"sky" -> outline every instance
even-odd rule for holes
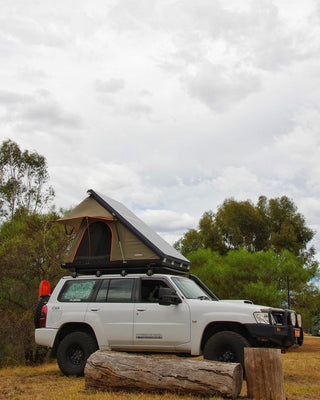
[[[272,198],[286,195],[296,204],[300,213],[305,216],[307,225],[316,231],[314,245],[320,254],[320,5],[317,0],[183,0],[54,0],[0,0],[0,140],[12,139],[24,150],[36,151],[46,158],[57,207],[70,208],[84,199],[89,188],[122,202],[171,244],[191,228],[196,228],[201,215],[208,210],[216,211],[225,199],[250,200],[255,204],[260,194]]]

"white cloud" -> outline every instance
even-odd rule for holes
[[[320,8],[315,1],[263,0],[200,0],[196,2],[177,0],[119,0],[90,2],[78,0],[76,8],[71,0],[44,2],[11,0],[2,4],[0,35],[0,129],[0,139],[12,138],[24,149],[36,150],[47,158],[52,185],[56,188],[56,205],[66,207],[79,203],[90,187],[121,201],[155,227],[171,242],[177,239],[183,230],[196,225],[203,212],[217,207],[227,197],[256,200],[261,193],[270,198],[288,194],[299,206],[299,211],[308,217],[308,223],[320,232],[320,223],[317,213],[320,174],[319,153],[320,92],[319,67]]]
[[[145,222],[159,232],[183,232],[191,228],[196,225],[198,221],[193,217],[187,213],[181,213],[175,212],[171,210],[157,209],[148,209],[137,212],[137,215]]]

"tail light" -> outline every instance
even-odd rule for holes
[[[45,305],[43,305],[41,312],[40,318],[39,325],[40,328],[44,328],[46,327],[47,311],[47,306]]]

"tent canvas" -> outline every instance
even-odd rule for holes
[[[188,273],[190,262],[120,202],[98,193],[92,189],[88,191],[89,196],[63,218],[55,221],[66,226],[66,231],[73,232],[74,237],[66,256],[66,261],[62,266],[75,272],[90,273],[97,271],[104,273],[113,272],[121,270],[130,271],[138,271],[148,269],[156,272],[161,270],[176,273]]]

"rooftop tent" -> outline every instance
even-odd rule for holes
[[[138,272],[148,270],[155,272],[169,272],[181,274],[188,272],[190,262],[177,251],[120,202],[99,194],[92,190],[88,190],[89,196],[63,218],[55,221],[65,226],[66,232],[73,233],[73,240],[66,256],[66,261],[62,266],[74,272],[87,273],[99,272],[104,273],[112,273],[121,270]]]

